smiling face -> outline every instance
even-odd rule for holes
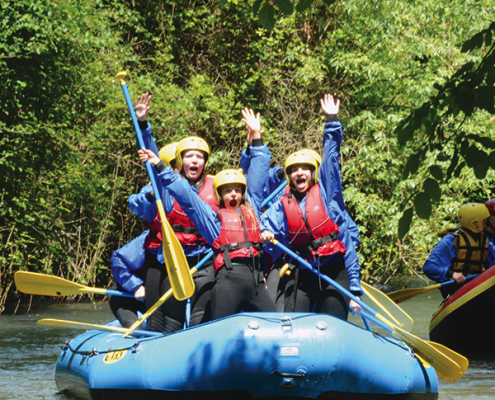
[[[205,163],[205,156],[203,151],[197,150],[188,150],[183,152],[182,156],[183,170],[185,175],[187,179],[195,182],[196,181],[201,178],[203,171]]]
[[[231,210],[237,210],[240,206],[242,201],[243,193],[243,186],[236,183],[230,183],[232,184],[227,184],[220,187],[219,192],[221,198],[226,209]]]
[[[290,177],[291,185],[300,193],[304,193],[309,190],[313,183],[312,180],[312,168],[307,164],[297,164],[290,167],[290,174],[289,179]]]

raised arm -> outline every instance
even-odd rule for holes
[[[319,171],[320,187],[320,192],[328,214],[339,227],[339,238],[346,247],[346,252],[344,258],[349,277],[350,285],[350,290],[357,295],[362,295],[362,289],[360,283],[360,271],[359,258],[355,249],[356,241],[352,236],[349,224],[349,218],[344,202],[340,167],[339,163],[340,147],[343,137],[342,125],[338,118],[338,113],[340,109],[340,101],[335,99],[331,94],[327,94],[320,102],[322,109],[326,115],[325,127],[323,136],[324,152],[322,160],[322,164]]]
[[[264,193],[268,187],[269,171],[271,156],[267,146],[263,144],[261,134],[260,113],[255,114],[251,109],[245,108],[242,112],[242,121],[245,123],[252,135],[252,141],[249,150],[251,161],[249,169],[246,177],[248,198],[251,205],[254,208],[257,215],[259,217],[264,196]]]

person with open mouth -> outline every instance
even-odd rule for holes
[[[260,221],[261,241],[268,246],[270,241],[274,238],[291,247],[323,274],[325,274],[357,296],[362,296],[363,292],[360,283],[360,269],[357,254],[349,230],[349,223],[343,197],[338,156],[343,135],[342,126],[337,116],[340,106],[340,101],[335,99],[331,94],[327,94],[321,101],[322,110],[327,114],[323,138],[324,152],[321,164],[312,151],[301,150],[291,154],[285,162],[285,170],[290,189],[271,207],[262,216]],[[360,311],[360,305],[348,299],[317,276],[293,260],[290,265],[296,266],[290,276],[294,284],[285,286],[285,311],[326,313],[347,321],[349,307],[356,316]]]
[[[213,177],[206,173],[210,151],[208,144],[200,137],[186,137],[177,143],[173,159],[174,164],[163,162],[158,156],[157,146],[151,133],[151,125],[146,119],[150,105],[151,95],[146,93],[138,99],[136,106],[136,113],[146,146],[145,150],[161,161],[161,169],[166,168],[206,202],[211,211],[216,213],[218,209],[218,202],[213,191]],[[161,197],[167,218],[177,238],[181,244],[190,267],[192,268],[211,252],[211,247],[202,236],[191,220],[182,209],[177,199],[177,195],[173,190],[160,185]],[[193,277],[195,284],[195,293],[191,299],[191,309],[189,327],[211,320],[211,295],[214,279],[214,269],[212,260],[208,260],[203,266]],[[150,251],[146,252],[146,303],[147,309],[155,304],[171,287],[167,274],[163,252],[161,245],[154,249],[155,255]],[[186,313],[185,308],[186,302],[171,298],[149,317],[147,323],[147,329],[169,333],[176,331],[184,327]],[[136,206],[138,215],[154,215],[155,232],[161,244],[161,224],[155,200],[151,192]],[[149,157],[139,150],[140,158],[145,161]]]
[[[261,264],[262,251],[258,218],[260,214],[264,190],[268,180],[268,172],[272,155],[262,141],[259,114],[255,115],[252,109],[243,109],[243,119],[252,135],[252,145],[250,146],[251,164],[247,177],[237,170],[224,170],[216,175],[213,182],[214,192],[220,207],[217,213],[188,185],[161,162],[154,152],[144,149],[139,151],[142,162],[148,160],[158,171],[158,178],[163,186],[172,192],[185,213],[193,222],[200,233],[215,251],[214,265],[215,269],[215,280],[212,292],[211,315],[213,320],[244,311],[275,311],[275,306],[266,289]]]

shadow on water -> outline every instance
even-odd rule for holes
[[[86,303],[41,306],[27,314],[14,316],[4,315],[0,316],[0,400],[36,399],[49,400],[67,400],[65,396],[58,394],[54,379],[54,371],[56,360],[65,341],[81,334],[80,330],[49,327],[35,324],[38,319],[49,318],[70,320],[95,324],[104,324],[113,318],[107,303],[98,304]],[[470,366],[463,378],[454,384],[448,384],[440,380],[439,400],[479,400],[495,398],[495,357],[481,360],[470,360]],[[415,323],[412,333],[428,341],[428,327],[431,316],[441,302],[441,298],[437,290],[420,295],[401,304],[402,308],[414,319]],[[201,371],[191,369],[190,374],[196,374]]]

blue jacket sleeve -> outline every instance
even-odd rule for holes
[[[359,231],[357,224],[355,222],[346,211],[346,216],[347,224],[349,232],[351,239],[354,244],[355,248],[356,247],[360,244]]]
[[[151,223],[155,218],[157,214],[157,210],[156,205],[154,199],[151,195],[152,189],[151,185],[147,185],[142,188],[138,194],[133,194],[128,197],[128,205],[130,210],[140,218],[146,219],[148,223]]]
[[[265,192],[268,187],[268,176],[267,171],[269,170],[271,158],[271,154],[266,145],[260,146],[250,146],[251,162],[246,178],[247,186],[247,198],[259,218],[261,211],[261,206],[263,202]]]
[[[144,143],[146,149],[148,149],[152,151],[157,155],[159,155],[159,150],[157,145],[152,135],[151,123],[147,122],[147,126],[146,129],[141,129],[141,132]],[[139,141],[138,141],[136,136],[136,141],[138,148],[139,150],[140,148]]]
[[[186,179],[182,179],[179,174],[174,173],[169,166],[163,171],[159,175],[162,185],[167,187],[172,196],[177,200],[182,209],[193,223],[205,240],[211,245],[215,239],[219,236],[221,224],[216,218],[216,212],[205,202],[200,198],[198,194],[191,186]]]
[[[346,252],[344,259],[349,278],[351,293],[358,295],[362,295],[363,291],[360,284],[360,269],[359,260],[351,234],[349,227],[349,220],[344,201],[341,180],[340,166],[339,164],[340,146],[343,136],[342,124],[337,120],[333,120],[325,123],[323,138],[324,152],[319,172],[320,189],[322,200],[325,205],[327,213],[330,217],[339,227],[339,238],[346,247]]]
[[[248,172],[250,165],[251,161],[250,156],[247,151],[247,148],[244,148],[241,153],[240,165],[244,175],[246,175]]]
[[[170,213],[172,211],[174,200],[170,194],[168,193],[167,189],[162,186],[158,177],[158,171],[153,166],[151,169],[160,194],[160,198],[162,201],[164,208],[166,214]],[[147,122],[146,129],[141,129],[141,135],[142,133],[144,143],[146,148],[154,152],[159,157],[159,150],[157,145],[152,135],[151,123]],[[158,211],[155,204],[156,211],[155,216]]]
[[[452,261],[456,256],[455,243],[455,236],[452,234],[447,234],[436,245],[428,257],[423,267],[423,272],[431,279],[439,283],[441,283],[450,279],[447,274],[452,265]]]
[[[121,285],[123,289],[130,293],[134,294],[135,290],[139,287],[144,284],[143,280],[137,276],[134,272],[140,269],[144,265],[145,257],[144,243],[149,231],[145,230],[142,234],[130,242],[113,253],[111,257],[111,270],[115,280]]]

